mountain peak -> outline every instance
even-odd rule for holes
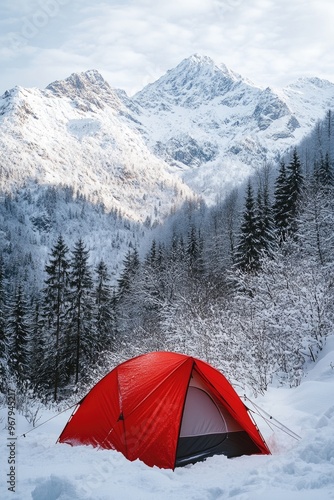
[[[63,80],[58,80],[49,84],[46,88],[55,92],[55,93],[60,90],[65,86],[69,88],[69,87],[73,87],[74,89],[81,90],[92,86],[105,87],[109,87],[108,83],[104,79],[100,73],[96,69],[92,69],[84,72],[78,73],[72,73],[70,76]]]
[[[197,64],[202,64],[215,65],[213,59],[208,56],[195,53],[188,57],[189,58],[184,59],[184,61],[188,61]]]
[[[208,56],[196,53],[185,59],[179,64],[178,68],[183,64],[188,64],[202,68],[206,68],[208,70],[218,71],[224,74],[229,77],[233,80],[243,80],[242,76],[238,74],[231,70],[223,63],[216,64],[214,60]]]
[[[177,67],[166,73],[169,74],[176,72],[181,73],[185,71],[189,74],[189,79],[198,78],[199,76],[211,79],[229,79],[232,83],[243,79],[239,74],[238,74],[229,69],[225,64],[221,63],[218,66],[213,59],[209,57],[204,55],[200,55],[196,53],[180,62]]]
[[[209,57],[195,54],[185,59],[174,68],[170,70],[157,81],[148,85],[141,91],[134,96],[134,99],[141,104],[153,108],[160,107],[163,102],[163,108],[170,108],[171,104],[183,107],[197,107],[227,93],[233,86],[243,80],[241,76],[228,69],[224,64],[219,66]]]
[[[333,89],[334,83],[329,81],[325,79],[322,79],[318,77],[301,77],[294,82],[293,82],[287,86],[287,89],[294,89],[299,90],[297,89],[314,88],[323,89],[328,88]]]
[[[46,90],[50,91],[58,97],[67,97],[73,100],[81,99],[87,103],[93,104],[99,108],[103,109],[106,103],[112,107],[119,109],[122,105],[116,93],[97,70],[92,69],[79,73],[74,73],[64,80],[61,80],[53,82],[46,87]]]

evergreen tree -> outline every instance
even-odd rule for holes
[[[6,303],[5,286],[4,279],[5,281],[4,270],[4,265],[3,260],[1,255],[0,258],[0,392],[5,392],[7,365],[7,357],[8,345],[6,333],[5,313]]]
[[[30,357],[29,344],[31,337],[31,327],[28,314],[28,306],[23,291],[22,285],[19,283],[9,308],[9,315],[7,325],[7,329],[9,341],[9,365],[12,373],[20,384],[28,380],[30,372],[29,367]]]
[[[164,276],[163,280],[164,284],[164,294],[166,303],[171,303],[175,298],[177,294],[183,294],[186,287],[186,284],[189,280],[189,275],[187,271],[187,265],[186,250],[183,237],[179,237],[174,233],[172,236],[171,246],[168,252],[167,260],[164,269]]]
[[[69,270],[70,264],[68,258],[68,254],[69,250],[60,234],[55,245],[52,249],[49,261],[45,268],[47,276],[45,283],[44,294],[43,315],[45,319],[45,325],[47,337],[47,345],[46,360],[44,368],[46,377],[47,372],[51,378],[50,384],[53,388],[54,396],[54,400],[57,401],[59,387],[65,384],[66,380],[66,371],[64,368],[64,363],[66,359],[65,346],[65,334],[67,322],[66,312],[67,314],[69,287]]]
[[[332,166],[330,162],[329,154],[327,152],[324,159],[322,155],[321,157],[320,163],[318,167],[319,168],[315,167],[315,175],[318,187],[322,188],[323,190],[327,190],[334,186],[334,174]]]
[[[328,109],[326,116],[327,133],[326,148],[329,158],[330,162],[333,157],[334,150],[333,149],[333,130],[334,126],[333,119],[333,114],[332,110]]]
[[[32,383],[33,382],[35,389],[45,388],[47,381],[52,377],[48,377],[45,371],[45,360],[49,353],[47,348],[45,347],[44,330],[44,323],[40,311],[40,301],[36,300],[32,305],[34,312],[33,317],[31,335],[32,333],[31,344],[30,369]]]
[[[304,185],[304,180],[301,163],[296,149],[294,149],[291,160],[287,167],[282,162],[280,167],[279,174],[276,180],[275,191],[275,201],[273,206],[274,218],[279,240],[280,242],[284,241],[289,234],[291,235],[295,233],[297,228],[297,217],[300,210]]]
[[[188,238],[186,251],[189,259],[189,264],[191,268],[197,259],[199,254],[199,245],[196,232],[196,227],[192,226],[188,234]]]
[[[195,278],[199,277],[203,274],[204,270],[203,257],[203,243],[199,230],[198,232],[193,224],[188,234],[186,250],[186,254],[188,261],[188,265],[190,274]]]
[[[274,251],[275,245],[274,223],[272,211],[270,204],[269,197],[269,192],[267,184],[263,186],[263,188],[258,190],[257,201],[258,224],[259,244],[261,251],[264,255],[272,256]]]
[[[164,299],[165,284],[164,281],[164,270],[166,267],[166,261],[162,245],[159,244],[157,249],[156,241],[153,241],[150,250],[141,267],[139,287],[141,291],[140,296],[140,301],[142,304],[142,320],[143,330],[152,338],[159,331],[160,323],[160,312]]]
[[[124,259],[123,264],[123,270],[118,280],[117,301],[116,310],[118,335],[124,339],[130,335],[138,328],[142,321],[142,296],[140,280],[141,279],[140,274],[141,269],[137,248],[133,250],[129,250]]]
[[[136,247],[133,251],[129,250],[127,253],[123,262],[123,270],[118,281],[118,294],[119,298],[126,294],[130,289],[132,280],[137,273],[139,269],[139,256]]]
[[[110,279],[109,278],[107,266],[102,259],[98,264],[95,270],[97,277],[97,284],[95,290],[96,321],[96,327],[98,343],[98,347],[103,350],[111,348],[114,339],[113,334],[113,325],[114,319],[112,299],[111,290],[109,284]]]
[[[226,222],[226,226],[227,234],[229,245],[229,250],[230,262],[234,262],[235,246],[235,229],[236,221],[238,220],[236,212],[237,212],[236,205],[237,207],[238,192],[235,188],[227,198],[225,202]]]
[[[314,166],[314,176],[310,183],[306,186],[306,193],[302,211],[298,217],[298,237],[302,243],[300,247],[301,252],[306,255],[312,255],[313,258],[316,257],[321,265],[327,265],[332,259],[333,237],[333,215],[334,211],[333,188],[330,184],[330,176],[325,175],[319,174],[320,168],[324,166],[324,161],[321,157],[321,163],[316,162]]]
[[[287,175],[285,163],[281,161],[278,176],[275,183],[275,189],[274,196],[275,198],[273,208],[274,220],[279,241],[281,242],[285,240],[286,238],[289,225],[289,218],[288,205],[289,193]]]
[[[289,232],[294,233],[296,230],[296,218],[299,212],[300,208],[302,195],[304,184],[304,180],[302,172],[302,168],[300,160],[297,153],[295,148],[291,160],[287,167],[287,183],[288,193],[287,206],[286,208],[288,216],[288,228]]]
[[[77,385],[80,374],[86,362],[92,360],[96,346],[96,342],[95,333],[92,320],[93,312],[93,304],[92,291],[93,283],[90,268],[88,264],[89,256],[89,250],[87,250],[82,239],[80,237],[74,247],[71,260],[70,281],[71,288],[69,298],[70,299],[69,320],[67,354],[67,358],[69,374],[74,374],[74,381]]]
[[[156,262],[157,252],[157,247],[155,239],[154,241],[153,239],[150,250],[145,260],[146,262],[146,264],[154,266],[155,260]]]
[[[244,271],[255,271],[259,268],[260,264],[261,251],[259,237],[259,221],[256,212],[255,205],[251,183],[249,181],[247,189],[245,204],[245,209],[243,215],[238,244],[236,250],[235,261],[237,267]]]

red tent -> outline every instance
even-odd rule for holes
[[[59,438],[59,442],[73,445],[83,444],[121,451],[128,460],[140,459],[148,465],[174,469],[175,467],[198,461],[215,454],[223,454],[229,457],[254,454],[271,454],[267,446],[249,415],[246,407],[225,377],[218,371],[208,364],[190,356],[167,352],[152,352],[129,360],[119,365],[96,384],[79,404],[76,410],[69,420]]]

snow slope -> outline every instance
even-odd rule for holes
[[[122,210],[131,220],[143,221],[154,206],[161,217],[195,192],[213,203],[218,195],[225,195],[267,161],[277,160],[286,150],[297,144],[334,105],[334,84],[318,78],[303,78],[283,89],[260,87],[206,56],[193,55],[130,98],[121,90],[113,89],[95,69],[72,75],[64,80],[51,83],[45,90],[16,88],[6,92],[0,99],[0,188],[12,189],[30,181],[51,185],[67,184],[90,197],[91,202],[103,201],[106,206]]]
[[[142,131],[152,151],[157,155],[165,159],[188,184],[208,201],[213,201],[218,192],[224,194],[262,166],[267,161],[277,160],[287,149],[296,144],[308,133],[319,119],[324,117],[327,110],[334,106],[334,84],[317,78],[307,78],[299,80],[284,89],[258,87],[248,80],[230,70],[224,65],[218,65],[207,56],[193,55],[165,74],[157,81],[147,86],[133,97],[132,101],[137,106],[133,114],[143,125]]]
[[[148,467],[139,461],[130,463],[119,452],[94,449],[90,447],[72,447],[55,443],[72,410],[66,412],[23,437],[19,437],[16,445],[17,459],[16,469],[17,477],[16,493],[7,492],[5,475],[8,471],[7,454],[1,453],[0,497],[4,500],[127,500],[135,498],[139,500],[211,500],[215,499],[256,500],[334,500],[334,494],[334,335],[328,341],[317,363],[313,365],[300,386],[292,389],[271,387],[264,397],[255,400],[258,405],[301,436],[300,442],[274,427],[271,420],[271,428],[260,418],[255,415],[258,424],[272,451],[272,456],[247,456],[231,459],[221,456],[211,457],[204,462],[171,471]],[[8,435],[5,428],[6,409],[1,409],[1,445],[4,449]],[[29,426],[23,417],[17,416],[17,435],[27,431]],[[51,417],[52,412],[44,412],[41,421]]]
[[[66,185],[87,196],[91,202],[104,204],[107,209],[118,209],[131,220],[143,222],[155,210],[156,220],[162,218],[187,198],[193,198],[194,194],[184,183],[169,172],[169,166],[150,152],[141,136],[129,123],[131,119],[126,108],[119,99],[116,92],[108,85],[97,71],[91,70],[84,73],[71,75],[67,80],[51,83],[46,90],[15,88],[5,93],[0,99],[0,190],[11,191],[30,183],[57,187]]]

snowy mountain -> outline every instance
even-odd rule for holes
[[[178,174],[195,190],[209,200],[213,201],[218,192],[226,193],[231,187],[236,185],[256,169],[261,168],[265,161],[275,160],[286,150],[300,141],[303,136],[310,131],[318,119],[323,118],[327,110],[334,106],[334,84],[317,78],[299,80],[284,89],[260,88],[222,65],[217,65],[208,57],[195,55],[183,61],[175,68],[169,71],[156,82],[149,85],[133,97],[132,102],[138,107],[134,115],[142,124],[141,130],[152,151],[171,165]]]
[[[112,89],[96,70],[71,75],[67,80],[52,82],[45,90],[16,88],[6,92],[0,100],[0,186],[7,190],[32,181],[49,185],[67,184],[87,195],[92,202],[103,202],[106,207],[119,209],[132,220],[143,221],[148,216],[154,219],[167,213],[173,205],[178,205],[187,197],[194,197],[193,191],[213,202],[217,194],[225,194],[266,162],[277,159],[285,151],[300,141],[334,104],[334,84],[317,78],[301,79],[283,89],[261,88],[206,56],[193,55],[131,98],[124,91]]]
[[[130,119],[127,109],[120,100],[118,96],[96,70],[80,74],[73,74],[68,79],[50,84],[46,90],[15,88],[5,93],[0,100],[0,187],[7,192],[31,183],[52,186],[69,186],[84,195],[93,203],[103,203],[107,209],[116,209],[131,220],[143,222],[148,217],[155,220],[166,215],[171,208],[194,196],[192,192],[181,180],[170,173],[168,165],[149,151],[139,133],[129,126]]]
[[[239,183],[266,161],[277,158],[313,129],[312,134],[298,148],[299,157],[312,163],[331,157],[334,125],[333,113],[313,128],[334,102],[334,84],[316,78],[299,80],[284,89],[259,88],[239,75],[205,57],[193,56],[133,97],[111,88],[98,72],[91,70],[51,84],[45,90],[14,88],[0,97],[0,428],[0,435],[8,441],[7,452],[1,454],[0,498],[24,499],[180,499],[245,498],[252,499],[334,499],[334,406],[331,398],[334,380],[333,293],[333,181],[321,179],[320,167],[310,180],[305,176],[308,197],[303,195],[293,240],[274,248],[254,273],[239,272],[234,255],[241,236],[239,202],[235,195],[213,207],[191,202],[176,210],[187,199],[197,200],[197,191],[209,201]],[[203,358],[225,374],[242,397],[256,395],[256,402],[246,401],[273,455],[245,456],[230,460],[221,455],[174,471],[149,468],[139,461],[131,462],[115,451],[55,444],[73,408],[89,388],[122,360],[151,350],[174,350]],[[50,251],[60,233],[69,249],[64,268],[70,269],[69,286],[63,296],[61,316],[52,318],[56,287],[50,277]],[[79,260],[75,247],[80,237],[87,249],[80,256],[90,255],[85,275],[92,274],[92,283],[85,286],[85,317],[76,306],[83,296],[73,281],[73,271]],[[103,290],[104,314],[99,306],[97,265],[106,264]],[[9,490],[11,449],[15,448],[15,493]],[[63,366],[65,370],[59,403],[50,403]],[[80,376],[76,381],[71,365],[75,350]],[[8,395],[15,387],[16,410],[10,410]],[[172,210],[173,216],[152,232],[152,227]],[[252,231],[258,247],[258,223]],[[64,319],[62,332],[54,329]],[[104,327],[108,337],[99,336]]]

